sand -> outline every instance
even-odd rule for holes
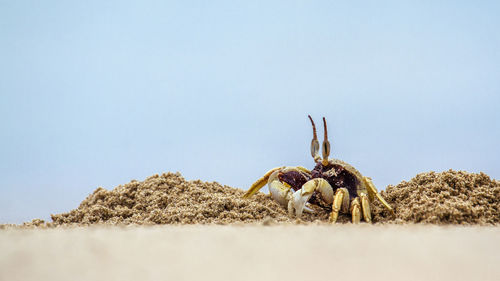
[[[178,172],[152,176],[142,181],[133,181],[110,190],[99,187],[82,202],[79,207],[66,213],[52,215],[52,222],[37,220],[23,224],[27,227],[85,226],[98,224],[115,225],[193,224],[290,223],[311,223],[316,224],[327,223],[331,207],[325,204],[313,205],[314,213],[307,213],[299,220],[289,216],[285,208],[277,203],[267,194],[259,193],[248,199],[243,199],[244,190],[222,185],[216,182],[186,181]],[[431,172],[419,174],[408,182],[404,181],[396,186],[389,185],[381,194],[395,210],[395,215],[390,214],[377,200],[371,204],[374,223],[405,224],[409,223],[477,225],[500,225],[500,182],[492,179],[483,173],[472,173],[450,170],[441,173]],[[342,214],[338,223],[350,223],[350,214]]]
[[[267,227],[247,225],[242,226],[194,225],[175,226],[91,227],[41,229],[7,229],[0,232],[0,280],[62,280],[294,280],[500,280],[500,227],[478,227],[407,225],[362,225],[340,224],[329,226],[285,224]]]
[[[408,182],[404,181],[395,186],[390,185],[381,193],[390,205],[394,207],[396,216],[390,216],[388,212],[384,210],[380,204],[375,203],[374,212],[378,222],[395,223],[423,223],[430,224],[495,225],[500,224],[500,182],[492,179],[484,173],[470,173],[463,171],[449,170],[441,173],[431,172],[419,174]]]
[[[67,213],[52,215],[52,222],[46,225],[51,226],[72,225],[113,224],[136,224],[140,225],[163,224],[223,224],[268,222],[272,223],[295,222],[294,218],[289,217],[286,210],[266,194],[260,193],[248,199],[243,199],[244,190],[222,185],[216,182],[187,181],[178,173],[165,173],[161,175],[154,175],[141,182],[135,181],[117,187],[110,191],[102,188],[97,189],[81,203],[78,208]],[[318,212],[311,214],[305,214],[303,219],[308,222],[325,220],[328,215],[324,210],[317,208]],[[34,221],[30,225],[43,225],[43,221]]]
[[[382,194],[397,212],[392,217],[377,201],[372,204],[374,224],[352,225],[348,214],[341,215],[337,224],[327,224],[328,208],[316,206],[313,214],[307,214],[300,220],[289,217],[285,209],[274,201],[266,194],[260,193],[249,199],[241,199],[244,191],[214,182],[187,181],[178,173],[167,173],[150,177],[143,181],[133,181],[110,190],[98,188],[75,209],[66,213],[52,215],[51,223],[36,219],[22,225],[0,225],[0,280],[231,280],[494,280],[500,280],[500,208],[500,183],[486,175],[449,170],[441,173],[432,172],[419,174],[415,178],[387,188]]]

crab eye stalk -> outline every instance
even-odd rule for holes
[[[321,158],[319,155],[319,142],[317,138],[316,128],[313,120],[309,114],[308,116],[311,122],[313,129],[313,138],[311,142],[311,155],[315,161],[316,162],[318,162]]]
[[[327,125],[325,117],[323,117],[324,131],[324,140],[322,146],[322,152],[323,160],[322,162],[324,166],[328,165],[329,161],[328,162],[328,157],[330,153],[330,144],[328,140]]]
[[[317,139],[313,139],[311,142],[311,153],[312,157],[316,160],[318,158],[319,160],[319,154],[318,156],[319,148],[319,143]]]
[[[328,163],[328,157],[330,153],[330,144],[328,140],[327,140],[323,142],[322,151],[323,158],[323,162],[324,162]],[[326,165],[325,163],[323,164]]]

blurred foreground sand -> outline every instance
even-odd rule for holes
[[[337,225],[333,226],[310,225],[244,226],[194,226],[131,227],[101,227],[58,229],[0,229],[0,280],[193,280],[409,280],[500,280],[500,227],[410,226]]]

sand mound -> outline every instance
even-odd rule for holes
[[[102,188],[98,188],[82,202],[78,208],[67,213],[52,215],[53,222],[48,226],[67,225],[115,224],[224,224],[241,222],[246,223],[270,221],[279,222],[291,222],[286,210],[268,196],[262,193],[256,195],[249,199],[242,199],[243,190],[221,185],[217,182],[187,181],[177,172],[151,176],[142,182],[134,181],[117,187],[110,191]],[[317,217],[323,220],[324,213],[318,212],[316,216],[306,215],[305,220],[312,221]],[[40,221],[33,221],[32,224],[40,224]]]
[[[380,204],[375,203],[374,213],[377,222],[449,224],[500,224],[500,182],[492,179],[484,173],[471,173],[450,170],[442,173],[431,172],[419,174],[408,182],[404,181],[395,186],[389,185],[381,194],[395,209],[395,218],[391,217],[387,212],[383,210]]]
[[[215,183],[210,183],[199,181],[187,181],[178,173],[169,173],[161,175],[154,175],[141,182],[135,180],[125,185],[121,185],[110,191],[102,188],[97,189],[81,203],[78,208],[67,213],[52,216],[55,225],[68,224],[86,225],[98,223],[117,224],[183,224],[206,223],[229,223],[237,221],[246,222],[253,222],[262,220],[267,217],[281,221],[286,218],[284,210],[271,200],[268,200],[264,194],[260,194],[252,200],[245,200],[241,198],[244,191]]]
[[[52,215],[53,222],[47,223],[41,220],[35,220],[23,226],[52,227],[62,225],[122,224],[210,224],[288,222],[298,222],[288,216],[287,211],[267,194],[259,193],[249,199],[241,198],[245,191],[214,182],[210,183],[199,181],[187,181],[178,173],[168,173],[150,177],[141,182],[135,180],[125,185],[121,185],[110,191],[99,187],[82,202],[78,208],[67,213]],[[373,219],[375,223],[420,223],[443,224],[500,224],[500,182],[491,179],[483,173],[478,174],[450,171],[439,173],[432,172],[419,174],[408,182],[403,182],[395,186],[390,185],[382,194],[395,210],[395,217],[391,216],[377,201],[372,204]],[[302,222],[327,222],[329,210],[314,206],[315,214],[304,214]],[[339,217],[339,222],[350,222],[350,214],[345,214]]]

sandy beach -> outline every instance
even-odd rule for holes
[[[268,226],[256,225],[208,226],[204,225],[143,227],[104,227],[37,229],[5,229],[0,232],[0,280],[260,280],[500,280],[500,227],[477,227],[410,225],[347,225],[282,225]]]
[[[395,211],[394,218],[375,200],[372,205],[373,223],[352,224],[350,214],[342,214],[336,224],[328,224],[329,210],[320,205],[300,219],[289,216],[286,209],[266,194],[259,193],[250,198],[242,198],[245,191],[213,182],[187,181],[178,173],[154,175],[140,182],[134,181],[110,190],[99,188],[82,201],[78,207],[66,213],[52,215],[52,223],[36,219],[21,225],[0,225],[0,280],[193,280],[464,280],[500,280],[500,229],[499,224],[500,184],[486,175],[451,171],[440,173],[424,173],[396,186],[389,186],[383,194]]]

